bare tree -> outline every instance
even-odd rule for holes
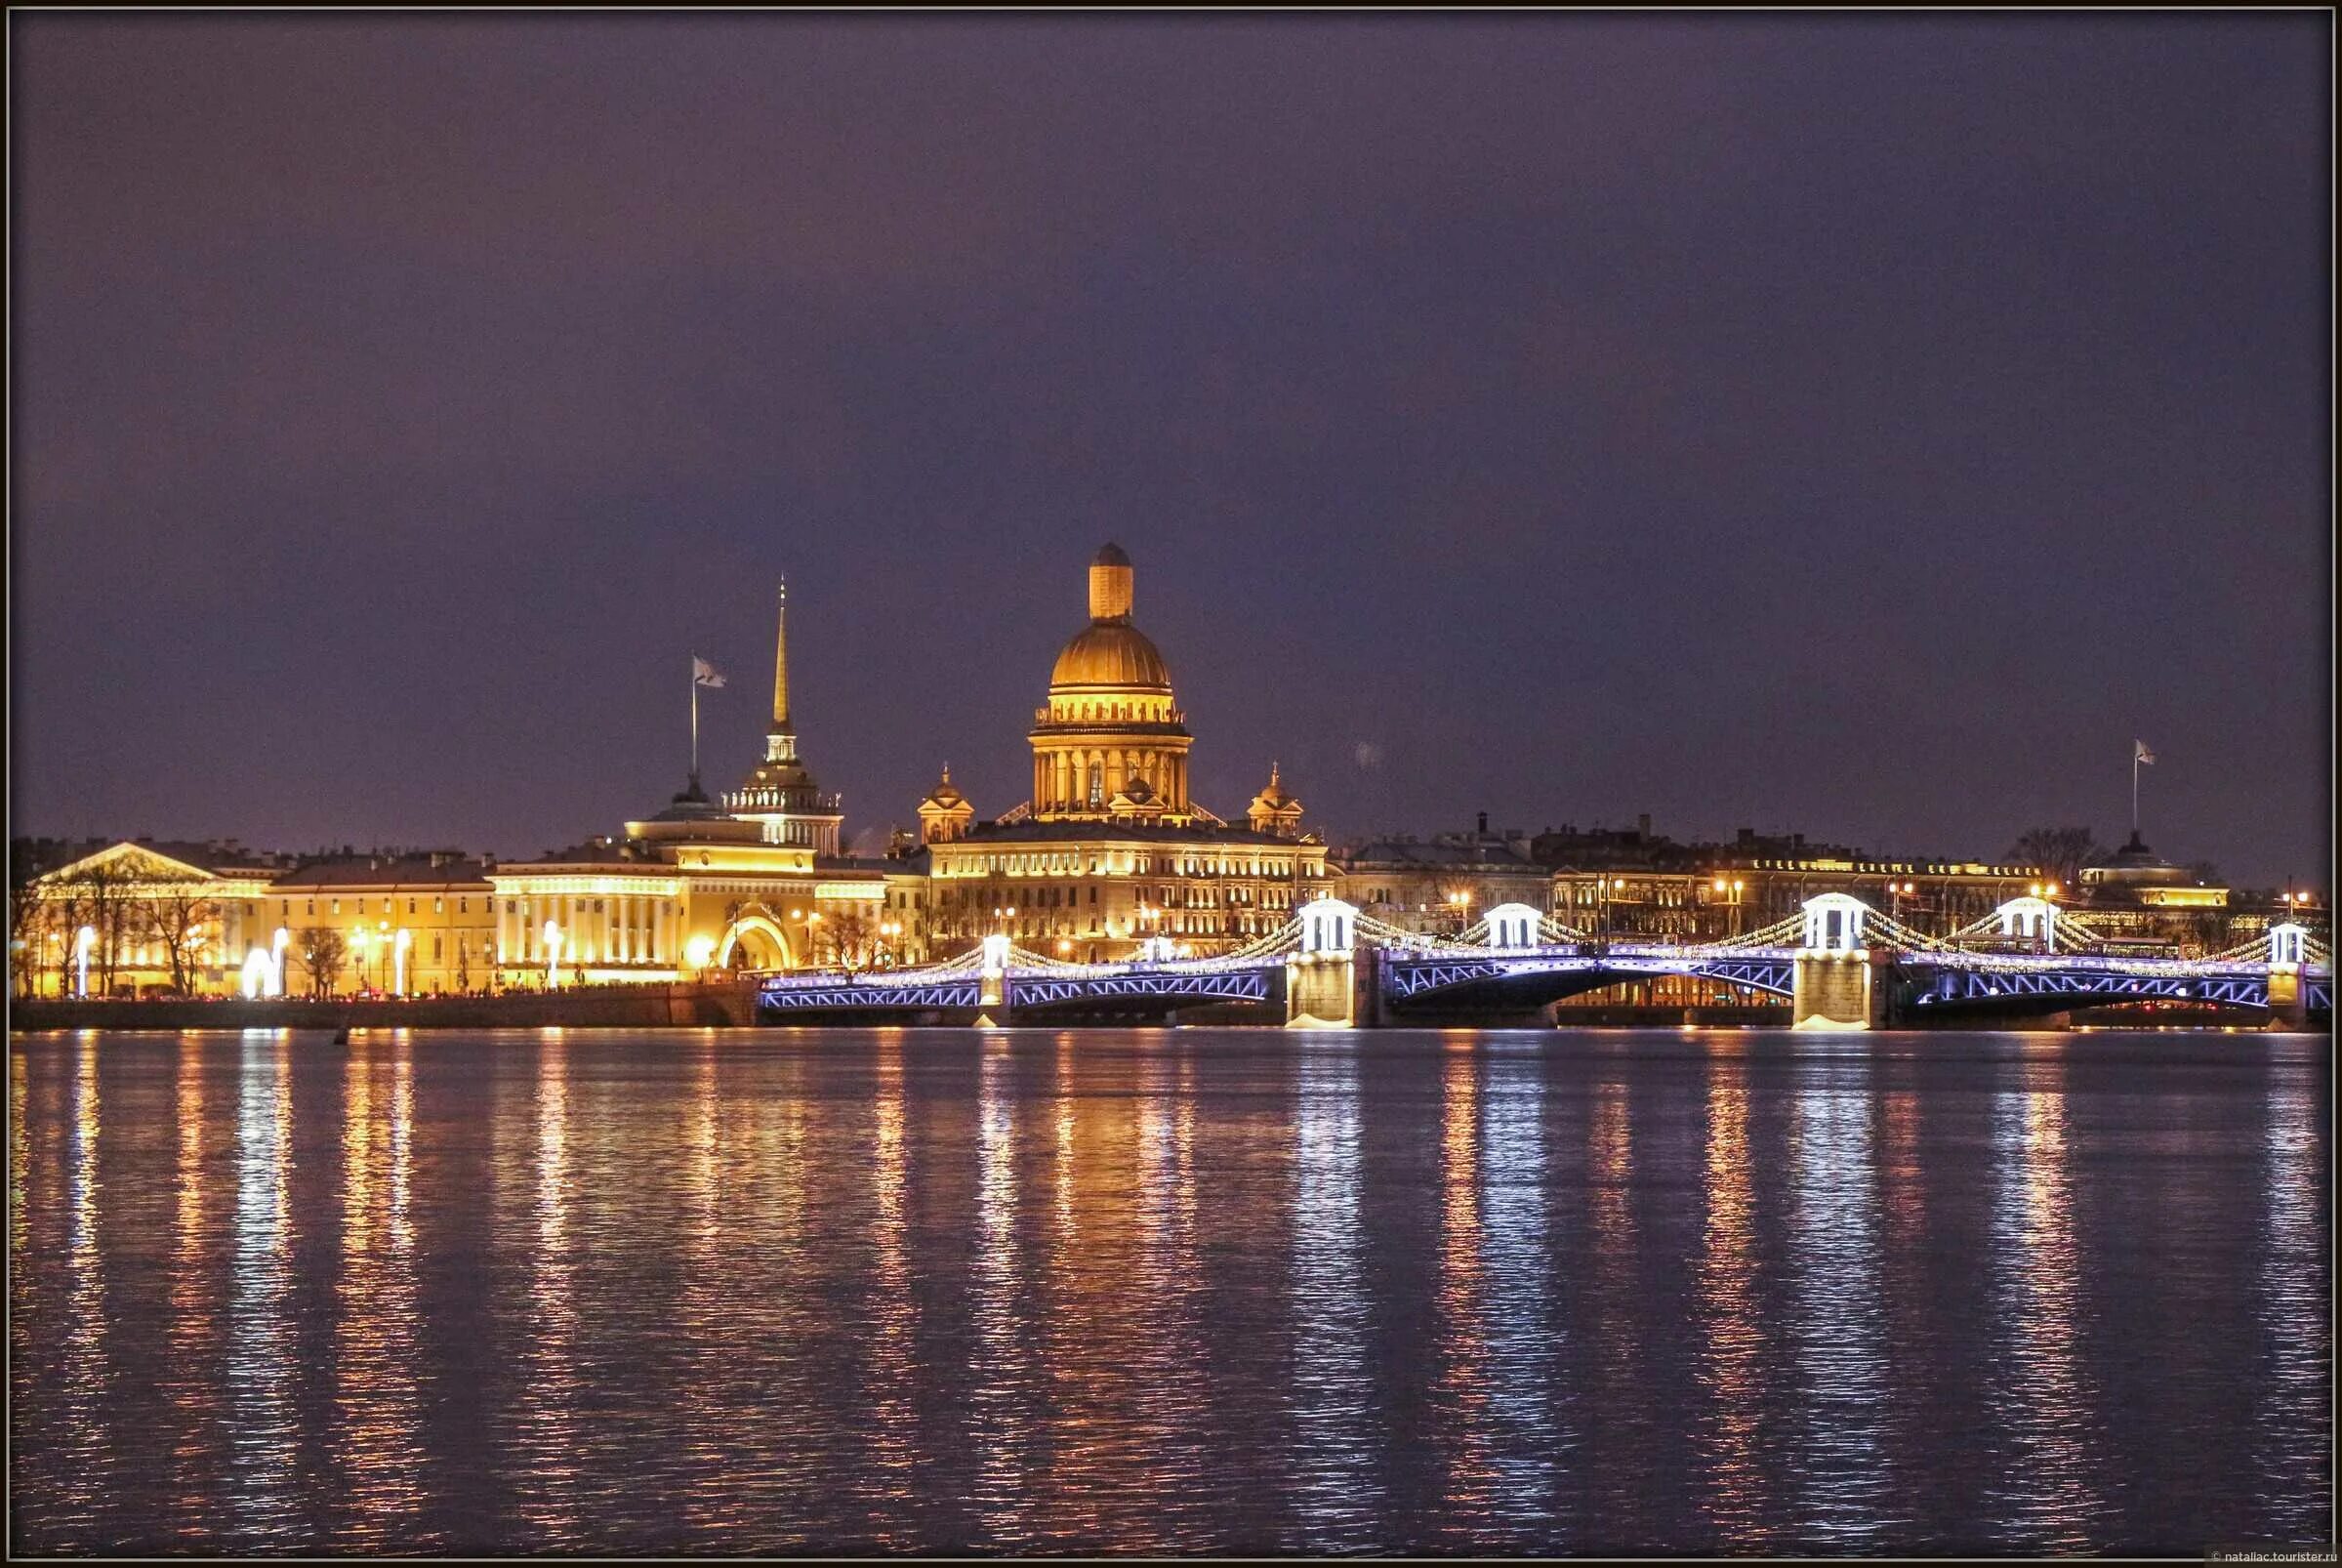
[[[826,917],[819,928],[823,941],[831,956],[840,967],[850,972],[869,967],[874,955],[878,933],[876,921],[858,911],[842,911]]]
[[[2042,871],[2068,888],[2077,885],[2081,868],[2098,862],[2105,853],[2088,827],[2035,827],[2021,834],[2006,852],[2012,860],[2040,867]]]
[[[109,995],[126,948],[140,934],[144,917],[134,898],[135,880],[132,868],[123,857],[98,859],[60,880],[74,910],[74,922],[66,940],[68,966],[78,930],[83,925],[92,928],[94,938],[91,956],[98,970],[100,995]]]
[[[31,996],[43,959],[41,948],[49,933],[39,860],[26,841],[12,841],[10,863],[8,929],[12,969],[19,996]]]
[[[339,928],[327,927],[303,928],[295,934],[293,946],[308,975],[311,997],[321,999],[331,994],[335,977],[349,957],[349,944],[346,936]]]
[[[144,902],[144,921],[165,952],[174,990],[183,996],[191,992],[193,955],[200,943],[203,927],[219,915],[218,901],[202,893],[194,883],[161,887]]]
[[[470,988],[469,944],[468,938],[459,936],[459,940],[455,975],[458,992],[468,992]]]

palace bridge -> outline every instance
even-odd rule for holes
[[[1130,962],[1081,965],[1029,952],[995,934],[959,959],[916,970],[778,972],[758,977],[760,1018],[767,1022],[862,1022],[906,1016],[1001,1025],[1091,1015],[1165,1016],[1180,1009],[1226,1002],[1282,1008],[1289,1028],[1353,1028],[1472,1013],[1510,1014],[1628,981],[1663,975],[1700,976],[1736,992],[1787,998],[1796,1028],[1862,1029],[1932,1022],[2014,1023],[2087,1008],[2167,1005],[2222,1009],[2292,1028],[2331,1019],[2331,951],[2301,924],[2282,924],[2237,949],[2194,959],[2130,955],[2077,915],[2038,897],[2018,898],[1949,936],[1925,936],[1844,893],[1811,898],[1794,917],[1725,942],[1672,945],[1599,940],[1525,904],[1504,904],[1451,938],[1402,930],[1331,897],[1303,906],[1286,926],[1225,955],[1187,960],[1156,937]]]

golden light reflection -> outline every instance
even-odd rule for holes
[[[9,1095],[10,1136],[9,1202],[10,1213],[9,1245],[12,1263],[24,1243],[26,1213],[26,1175],[30,1154],[27,1099],[29,1089],[27,1058],[23,1050],[10,1050],[10,1092]]]
[[[228,1499],[236,1532],[258,1539],[277,1538],[295,1527],[295,1471],[298,1432],[285,1368],[291,1349],[292,1292],[289,1213],[289,1180],[293,1142],[290,1042],[287,1032],[247,1031],[242,1049],[237,1115],[237,1165],[232,1302],[227,1362],[233,1480]]]
[[[102,1194],[98,1148],[102,1123],[98,1037],[90,1031],[78,1043],[72,1092],[71,1132],[65,1176],[67,1232],[65,1319],[62,1349],[64,1447],[76,1457],[68,1479],[75,1510],[94,1510],[102,1501],[98,1493],[106,1467],[105,1450],[113,1443],[104,1401],[109,1370],[104,1335],[105,1293],[99,1235]]]
[[[1481,1246],[1479,1121],[1480,1063],[1469,1038],[1450,1042],[1444,1054],[1441,1139],[1441,1229],[1438,1289],[1434,1302],[1437,1374],[1432,1395],[1440,1409],[1446,1502],[1452,1528],[1470,1538],[1484,1525],[1496,1477],[1490,1455],[1488,1348],[1485,1338]]]
[[[1747,1126],[1748,1101],[1744,1062],[1720,1042],[1712,1048],[1708,1071],[1705,1176],[1706,1215],[1698,1276],[1700,1315],[1705,1330],[1700,1373],[1710,1406],[1704,1433],[1705,1483],[1703,1509],[1718,1540],[1741,1551],[1763,1552],[1772,1538],[1764,1523],[1764,1478],[1755,1457],[1764,1396],[1763,1337],[1757,1293],[1753,1200]]]
[[[177,1495],[173,1509],[182,1539],[198,1542],[208,1534],[211,1482],[201,1459],[217,1442],[217,1395],[200,1370],[210,1365],[218,1344],[217,1293],[208,1259],[210,1227],[206,1216],[203,1048],[199,1036],[182,1035],[176,1063],[174,1110],[178,1134],[173,1242],[170,1268],[170,1369],[167,1385],[179,1434],[174,1450]]]
[[[876,1537],[881,1546],[900,1549],[915,1544],[902,1525],[910,1516],[916,1457],[910,1440],[914,1425],[914,1310],[907,1249],[908,1168],[905,1141],[905,1097],[903,1045],[899,1033],[889,1031],[878,1041],[876,1061],[874,1269],[870,1348],[870,1429],[873,1434],[871,1488],[879,1507]]]
[[[535,1064],[533,1191],[534,1225],[529,1247],[525,1304],[530,1326],[522,1349],[522,1375],[514,1401],[517,1431],[516,1510],[553,1547],[575,1544],[581,1468],[577,1452],[579,1382],[575,1361],[579,1336],[574,1261],[569,1241],[571,1177],[567,1050],[560,1037],[540,1037]]]
[[[411,1044],[396,1039],[389,1058],[352,1052],[345,1066],[342,1136],[343,1209],[341,1273],[336,1285],[332,1351],[333,1422],[328,1447],[343,1480],[333,1542],[346,1550],[385,1549],[425,1543],[417,1523],[424,1499],[417,1362],[417,1281],[410,1197],[413,1105]]]
[[[997,1037],[986,1041],[980,1057],[978,1103],[978,1241],[972,1265],[971,1313],[975,1333],[972,1439],[977,1454],[973,1502],[987,1540],[1004,1549],[1032,1539],[1032,1494],[1026,1484],[1025,1450],[1029,1434],[1032,1374],[1016,1299],[1019,1269],[1016,1248],[1017,1182],[1012,1068],[1007,1042]]]
[[[1161,1341],[1164,1280],[1150,1276],[1144,1236],[1144,1181],[1134,1096],[1080,1094],[1077,1036],[1066,1031],[1053,1044],[1050,1115],[1054,1135],[1052,1225],[1039,1291],[1048,1419],[1039,1445],[1048,1464],[1037,1483],[1043,1503],[1039,1527],[1047,1540],[1095,1542],[1105,1550],[1141,1549],[1152,1539],[1130,1510],[1112,1506],[1116,1491],[1136,1468],[1154,1470],[1171,1461],[1163,1423]]]

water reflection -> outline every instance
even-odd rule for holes
[[[1887,1508],[1883,1430],[1887,1377],[1883,1341],[1877,1199],[1871,1131],[1870,1063],[1868,1054],[1826,1057],[1807,1065],[1794,1108],[1792,1247],[1798,1261],[1791,1336],[1803,1387],[1798,1473],[1801,1522],[1808,1536],[1841,1549],[1861,1549],[1888,1533],[1894,1521]]]
[[[1474,1539],[1486,1528],[1496,1475],[1490,1455],[1490,1374],[1485,1335],[1481,1247],[1478,1058],[1468,1039],[1451,1042],[1445,1053],[1440,1146],[1441,1213],[1438,1288],[1434,1302],[1434,1364],[1438,1370],[1431,1391],[1444,1469],[1442,1527],[1459,1545]]]
[[[1294,1368],[1291,1398],[1295,1430],[1295,1506],[1304,1549],[1315,1552],[1363,1549],[1377,1544],[1374,1523],[1382,1506],[1372,1458],[1371,1405],[1373,1385],[1365,1355],[1369,1305],[1359,1278],[1363,1262],[1360,1194],[1359,1060],[1352,1045],[1311,1045],[1298,1058],[1291,1289]]]
[[[1569,1353],[1551,1309],[1552,1267],[1546,1210],[1543,1071],[1538,1054],[1505,1052],[1481,1058],[1487,1087],[1480,1109],[1480,1300],[1488,1411],[1493,1431],[1488,1511],[1500,1536],[1527,1544],[1547,1538],[1554,1522],[1557,1471],[1575,1446],[1574,1435],[1558,1429],[1552,1368]]]
[[[335,1418],[331,1446],[333,1462],[344,1479],[333,1541],[341,1550],[380,1550],[394,1543],[431,1544],[417,1522],[423,1501],[416,1367],[416,1289],[412,1197],[413,1063],[410,1041],[395,1039],[387,1061],[376,1047],[351,1052],[344,1072],[342,1263],[336,1287],[332,1361]]]
[[[12,1265],[24,1240],[26,1220],[26,1181],[30,1156],[28,1100],[29,1079],[27,1058],[21,1051],[10,1052],[9,1099],[10,1136],[9,1198],[9,1243]]]
[[[288,1210],[292,1155],[291,1039],[247,1033],[238,1064],[236,1196],[232,1243],[230,1331],[226,1369],[231,1437],[227,1498],[237,1535],[249,1541],[282,1544],[296,1537],[296,1414],[286,1371],[292,1351],[291,1321],[294,1310]]]
[[[985,1542],[997,1549],[1030,1541],[1032,1495],[1024,1483],[1030,1425],[1030,1356],[1017,1307],[1019,1277],[1016,1230],[1017,1179],[1012,1065],[1005,1038],[990,1034],[982,1041],[977,1103],[979,1185],[971,1288],[974,1344],[970,1399],[976,1466],[973,1500]]]
[[[98,1036],[87,1031],[77,1039],[64,1164],[66,1297],[63,1303],[62,1358],[59,1373],[62,1424],[64,1505],[68,1515],[90,1524],[105,1503],[103,1493],[115,1444],[105,1414],[109,1367],[104,1329],[105,1284],[100,1233],[103,1197],[99,1153],[102,1117]]]
[[[2004,1540],[2045,1551],[2077,1551],[2091,1543],[2098,1502],[2089,1403],[2077,1341],[2079,1259],[2073,1207],[2063,1052],[2020,1066],[2021,1082],[1996,1095],[1994,1123],[1995,1180],[1993,1236],[1997,1338],[1995,1406],[2004,1444],[1992,1488],[1993,1525]]]
[[[1700,1318],[1705,1330],[1700,1376],[1709,1406],[1702,1440],[1705,1480],[1703,1508],[1719,1541],[1738,1551],[1764,1551],[1770,1545],[1763,1472],[1756,1456],[1766,1397],[1755,1247],[1753,1187],[1748,1137],[1748,1099],[1745,1062],[1719,1046],[1708,1066],[1705,1169],[1705,1220],[1698,1275]]]
[[[2266,1393],[2255,1402],[2255,1454],[2264,1505],[2271,1516],[2292,1524],[2274,1533],[2278,1540],[2316,1541],[2330,1533],[2326,1509],[2331,1498],[2330,1265],[2321,1202],[2325,1186],[2319,1157],[2319,1129],[2327,1112],[2317,1094],[2305,1089],[2274,1088],[2266,1101],[2262,1138],[2266,1185],[2259,1283],[2263,1306]]]
[[[521,1376],[514,1405],[514,1479],[516,1510],[545,1547],[561,1548],[578,1546],[580,1466],[578,1407],[581,1391],[576,1359],[581,1334],[576,1294],[576,1265],[570,1237],[572,1189],[568,1058],[565,1045],[558,1037],[540,1037],[535,1055],[533,1157],[529,1174],[533,1222],[520,1242],[526,1249],[526,1289],[521,1298],[527,1328],[518,1338]]]
[[[191,1034],[179,1040],[175,1062],[176,1172],[173,1235],[168,1279],[169,1321],[165,1339],[170,1352],[163,1381],[176,1434],[173,1453],[176,1497],[172,1510],[180,1537],[190,1544],[204,1540],[213,1528],[212,1498],[219,1481],[213,1459],[220,1444],[218,1389],[210,1376],[220,1340],[218,1278],[212,1256],[210,1211],[215,1190],[206,1171],[207,1130],[204,1088],[204,1046]]]
[[[877,1045],[874,1144],[875,1219],[871,1230],[874,1249],[868,1366],[871,1449],[865,1485],[873,1496],[875,1540],[883,1547],[901,1549],[915,1544],[907,1533],[914,1468],[914,1312],[907,1245],[907,1207],[910,1176],[906,1150],[903,1045],[899,1032],[887,1031]]]
[[[1822,1552],[1970,1544],[1999,1521],[2008,1550],[2173,1551],[2213,1539],[2290,1539],[2322,1526],[2330,1483],[2326,1061],[2241,1037],[2035,1044],[1932,1035],[1924,1052],[1787,1039],[1318,1037],[1199,1032],[431,1037],[342,1052],[279,1038],[23,1037],[12,1042],[12,1522],[19,1550],[255,1553],[351,1548],[606,1554],[867,1548],[881,1551]]]

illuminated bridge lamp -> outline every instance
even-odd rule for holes
[[[704,933],[691,937],[685,947],[685,962],[691,969],[703,970],[709,968],[715,954],[716,946],[714,938]]]
[[[542,935],[548,958],[547,985],[549,989],[555,988],[559,985],[559,965],[562,937],[560,928],[555,921],[548,920],[543,928]]]
[[[407,928],[401,928],[396,933],[393,950],[395,982],[393,991],[402,998],[407,992],[407,957],[413,935]]]
[[[284,988],[284,955],[290,941],[289,930],[281,926],[274,931],[271,945],[269,969],[266,994],[271,997],[282,996]]]
[[[96,940],[96,932],[93,926],[84,925],[77,930],[75,938],[76,983],[76,995],[86,999],[88,992],[88,964],[89,954]]]

